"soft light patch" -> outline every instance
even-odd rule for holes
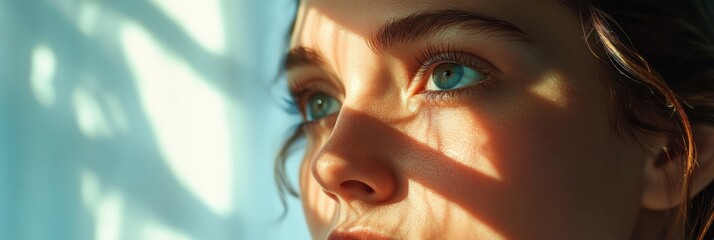
[[[489,131],[482,127],[480,122],[475,118],[473,113],[467,108],[454,108],[452,109],[426,110],[422,114],[410,127],[414,133],[413,138],[421,143],[430,147],[433,151],[442,153],[452,160],[484,175],[497,180],[501,180],[501,175],[496,167],[488,156],[488,137],[484,131]]]
[[[49,107],[53,105],[55,101],[55,90],[54,83],[56,67],[56,58],[54,53],[50,47],[43,44],[41,44],[34,47],[32,51],[32,63],[30,79],[30,86],[36,100],[44,107]]]
[[[475,170],[483,174],[496,180],[501,180],[501,177],[496,168],[493,164],[491,160],[488,159],[482,155],[481,155],[476,159],[476,163],[474,165]]]
[[[112,129],[109,124],[105,115],[98,101],[92,93],[87,89],[83,87],[76,87],[72,94],[72,99],[75,115],[80,132],[86,137],[92,139],[110,137],[113,133]]]
[[[99,4],[93,1],[83,1],[79,7],[78,24],[80,31],[85,35],[90,36],[95,30],[98,22],[98,18],[101,10]]]
[[[128,125],[129,125],[127,116],[125,111],[123,105],[118,97],[112,94],[107,94],[105,97],[105,101],[108,112],[110,116],[111,121],[113,125],[117,130],[126,131],[128,130]]]
[[[166,164],[179,182],[204,203],[217,215],[225,217],[231,213],[233,206],[233,167],[231,163],[232,156],[229,133],[228,110],[227,101],[221,93],[208,84],[208,80],[198,74],[188,65],[174,54],[162,48],[146,30],[134,23],[127,23],[122,27],[121,34],[122,46],[127,55],[129,65],[135,74],[134,78],[144,112],[151,126]]]
[[[121,233],[124,208],[124,201],[123,196],[115,192],[111,192],[101,200],[96,209],[96,214],[95,225],[96,223],[95,236],[95,240],[115,240],[119,239]]]
[[[442,152],[454,161],[456,161],[478,172],[495,180],[501,180],[502,178],[498,170],[489,158],[486,156],[484,151],[481,146],[485,146],[487,143],[484,136],[480,135],[477,136],[456,137],[461,141],[450,141],[440,144],[439,143],[440,148],[434,148],[435,151]],[[459,147],[445,147],[448,146],[459,146],[459,144],[464,145]],[[463,139],[469,139],[469,137],[475,138],[468,140]],[[449,136],[454,136],[453,134]]]
[[[425,186],[417,181],[410,181],[410,191],[419,196],[413,198],[412,212],[418,212],[426,214],[412,219],[423,219],[421,224],[446,223],[456,223],[448,226],[443,226],[440,233],[454,236],[463,236],[466,229],[469,235],[467,239],[482,239],[497,240],[506,239],[504,236],[486,222],[469,213],[470,211],[449,200],[451,196],[444,196]],[[478,186],[473,190],[478,192]]]
[[[542,77],[539,82],[538,82],[531,87],[531,92],[545,100],[547,100],[554,105],[561,107],[565,107],[566,103],[567,104],[564,92],[566,90],[563,81],[564,81],[563,77],[560,73],[553,71],[547,71]]]
[[[195,41],[204,48],[214,54],[219,55],[223,54],[226,48],[226,44],[223,20],[224,19],[220,0],[150,0],[155,6],[167,15],[186,31]]]
[[[318,219],[312,219],[318,221],[323,226],[325,226],[332,222],[332,218],[336,215],[337,205],[335,201],[324,193],[322,188],[316,180],[309,174],[310,170],[309,164],[303,164],[301,172],[303,172],[302,176],[308,179],[303,179],[302,183],[305,191],[302,196],[307,204],[308,210]]]
[[[101,184],[96,174],[84,168],[80,173],[80,187],[82,199],[84,205],[87,210],[93,213],[96,207],[99,203],[100,197]]]
[[[153,219],[149,219],[143,223],[141,227],[142,229],[141,233],[142,239],[152,239],[183,240],[187,240],[191,239],[186,234],[181,232],[176,229],[171,228],[160,222]]]

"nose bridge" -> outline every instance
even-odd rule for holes
[[[323,152],[329,151],[334,154],[339,155],[364,155],[368,154],[365,150],[369,149],[376,152],[380,149],[374,149],[375,146],[371,146],[371,140],[375,139],[378,135],[380,126],[375,126],[374,121],[376,121],[375,117],[370,116],[365,110],[360,111],[355,109],[346,103],[342,108],[331,135],[323,148]],[[345,145],[358,144],[358,148],[346,148]]]
[[[326,192],[330,193],[345,201],[350,202],[355,200],[370,203],[377,203],[390,199],[397,188],[397,180],[388,148],[390,144],[380,133],[380,127],[387,127],[375,124],[375,120],[364,114],[347,109],[343,109],[334,128],[332,133],[313,163],[311,169],[313,176]]]

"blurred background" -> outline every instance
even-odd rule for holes
[[[105,240],[128,239],[309,239],[298,199],[287,199],[290,209],[285,220],[279,220],[282,209],[273,179],[273,159],[288,130],[298,119],[285,113],[281,98],[285,97],[284,88],[273,80],[286,44],[287,31],[295,10],[294,1],[287,0],[0,0],[0,239],[92,239]],[[295,183],[298,160],[289,161],[290,177]]]

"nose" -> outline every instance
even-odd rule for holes
[[[390,150],[394,151],[397,149],[389,149],[391,144],[387,136],[383,136],[387,131],[379,130],[387,126],[364,114],[351,112],[343,109],[331,134],[320,153],[313,162],[311,170],[314,177],[328,195],[333,195],[347,202],[358,201],[369,204],[375,204],[387,201],[394,197],[397,187],[397,180],[390,157]]]

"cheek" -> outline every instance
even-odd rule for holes
[[[552,102],[558,98],[575,99],[566,92],[548,92],[549,98],[544,98],[542,94],[519,94],[511,99],[500,99],[497,103],[482,101],[478,106],[432,110],[424,120],[430,129],[414,127],[415,137],[445,155],[438,165],[418,161],[409,174],[423,185],[435,191],[445,198],[457,203],[465,210],[478,218],[504,228],[505,232],[522,233],[524,238],[529,238],[527,233],[544,232],[567,234],[561,227],[572,226],[571,234],[589,232],[591,226],[603,226],[603,221],[610,219],[609,228],[628,224],[611,220],[615,216],[630,220],[638,200],[636,188],[638,176],[635,145],[622,146],[611,138],[608,118],[587,111],[597,112],[606,106],[589,105],[584,102]],[[475,191],[462,191],[469,188]]]
[[[325,194],[319,184],[313,177],[311,172],[310,159],[316,154],[316,150],[312,147],[309,147],[305,158],[302,162],[300,168],[300,196],[307,223],[313,238],[316,239],[320,236],[326,236],[330,230],[330,225],[337,209],[336,202]]]

